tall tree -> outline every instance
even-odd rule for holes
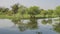
[[[15,15],[18,11],[19,5],[18,2],[16,5],[15,3],[12,7],[12,11],[14,12]]]
[[[24,16],[24,15],[26,12],[26,7],[22,5],[20,5],[19,8],[18,12],[23,18]]]

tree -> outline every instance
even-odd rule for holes
[[[47,11],[43,9],[42,8],[40,14],[44,17],[46,17],[47,13]]]
[[[2,9],[0,6],[0,14],[2,14],[3,7]]]
[[[9,10],[8,12],[5,13],[9,16],[12,16],[13,15],[13,11]]]
[[[19,3],[15,4],[12,6],[12,10],[14,13],[15,15],[17,13],[19,8],[19,4],[17,4]]]
[[[60,19],[60,6],[57,6],[55,10],[57,15],[59,16],[59,21]]]
[[[22,15],[23,18],[25,13],[26,13],[26,9],[28,8],[24,7],[26,6],[20,5],[18,11],[19,14]]]
[[[53,11],[54,10],[48,9],[48,17],[52,17]]]
[[[3,7],[1,8],[0,9],[0,13],[5,14],[9,11],[9,8],[5,8]]]
[[[39,7],[35,6],[31,6],[33,7],[28,8],[28,15],[29,13],[31,17],[36,17],[34,16],[40,13],[39,9],[40,11]]]

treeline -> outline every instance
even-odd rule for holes
[[[43,18],[52,17],[60,17],[60,6],[58,6],[54,9],[47,9],[49,10],[40,9],[40,7],[36,6],[26,7],[22,5],[16,4],[15,4],[11,6],[11,9],[2,7],[0,7],[0,18],[8,18],[17,17],[24,18],[35,17],[40,18],[45,17]]]

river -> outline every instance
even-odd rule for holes
[[[29,22],[29,20],[22,20],[22,23],[19,24],[15,24],[10,20],[9,19],[0,19],[0,34],[60,34],[60,27],[59,27],[60,25],[59,25],[59,21],[55,21],[56,19],[52,19],[48,21],[48,19],[39,19],[37,20],[37,23],[35,22],[35,23],[28,23]],[[26,24],[25,23],[26,23]],[[57,25],[56,25],[57,24]],[[57,27],[56,27],[57,26]]]

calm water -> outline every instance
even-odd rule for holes
[[[32,21],[31,19],[31,23],[29,20],[21,20],[21,22],[19,22],[16,24],[10,20],[8,19],[0,19],[0,34],[60,34],[60,24],[58,20],[54,19],[37,19],[36,21],[34,20]]]

